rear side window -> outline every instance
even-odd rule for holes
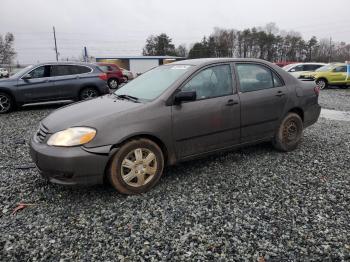
[[[306,69],[303,71],[314,71],[319,68],[323,66],[322,65],[308,64],[306,65],[304,65],[304,69]]]
[[[92,71],[89,67],[83,66],[73,66],[74,68],[75,73],[78,74],[88,73]]]
[[[41,66],[31,71],[29,74],[30,75],[32,79],[39,78],[50,77],[50,66],[48,65],[44,66]]]
[[[108,72],[115,71],[118,69],[114,67],[109,65],[100,65],[99,68],[104,72]]]
[[[232,78],[231,69],[230,65],[217,65],[219,66],[214,66],[203,70],[198,73],[188,82],[185,85],[182,89],[184,91],[196,91],[197,96],[197,100],[205,99],[210,98],[229,95],[233,93],[232,84]]]
[[[255,64],[237,64],[236,66],[239,80],[240,84],[240,88],[241,92],[248,92],[265,89],[274,88],[274,81],[272,73],[269,69],[263,66]]]
[[[78,74],[87,73],[91,71],[91,69],[87,67],[83,66],[67,65],[54,65],[52,68],[52,75],[55,76],[75,75]]]

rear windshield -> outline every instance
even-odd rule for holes
[[[135,97],[141,100],[150,101],[156,98],[168,88],[172,84],[193,66],[187,65],[165,65],[163,66],[157,67],[137,77],[137,78],[123,86],[114,93],[117,95],[127,95]]]

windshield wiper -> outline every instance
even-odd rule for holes
[[[131,101],[138,102],[139,104],[139,101],[140,103],[139,98],[129,95],[123,94],[119,95],[115,94],[115,96],[122,99],[126,99]]]

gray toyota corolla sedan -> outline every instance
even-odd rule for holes
[[[318,88],[311,84],[301,82],[277,66],[265,61],[253,59],[197,59],[177,62],[152,69],[119,89],[115,93],[58,109],[43,120],[31,142],[31,155],[41,173],[52,182],[63,184],[92,184],[101,183],[106,179],[121,193],[132,194],[145,192],[154,186],[162,175],[164,166],[207,154],[265,141],[272,141],[275,148],[281,151],[294,150],[300,142],[304,128],[316,122],[320,113],[318,102]]]

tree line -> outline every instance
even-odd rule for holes
[[[3,64],[5,64],[10,65],[16,54],[16,53],[13,46],[14,44],[14,36],[12,33],[8,33],[4,36],[0,35],[0,65]]]
[[[189,51],[183,43],[177,47],[172,43],[172,39],[164,33],[157,36],[152,35],[147,38],[145,46],[143,50],[143,55],[163,55],[178,56],[188,58],[221,57],[258,58],[274,62],[281,62],[285,61],[304,62],[312,61],[319,62],[326,62],[350,60],[350,45],[343,42],[335,42],[330,39],[318,39],[314,36],[309,39],[304,39],[299,32],[279,30],[275,23],[270,23],[263,27],[255,27],[242,30],[215,28],[209,36],[204,36],[201,41],[196,42],[190,46]]]

